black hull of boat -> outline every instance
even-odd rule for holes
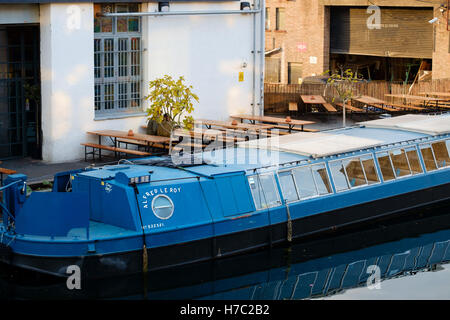
[[[298,219],[292,221],[292,237],[295,241],[316,235],[324,234],[359,225],[379,219],[384,219],[411,213],[428,208],[435,208],[450,205],[450,183],[440,186],[384,199]],[[148,263],[148,271],[154,271],[181,265],[210,260],[256,250],[265,247],[279,245],[287,242],[288,231],[287,222],[262,228],[239,232],[222,236],[157,248],[147,249]],[[66,272],[69,265],[79,265],[83,278],[101,278],[143,272],[143,250],[105,255],[94,255],[79,257],[60,258],[24,255],[11,252],[6,246],[0,249],[1,261],[10,265],[52,275],[66,277],[70,275]]]

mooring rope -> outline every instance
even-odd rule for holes
[[[146,244],[146,237],[144,228],[143,223],[143,221],[141,213],[139,204],[138,195],[139,192],[136,184],[134,182],[133,186],[136,202],[137,207],[141,225],[143,240],[143,264],[142,269],[144,274],[148,272],[148,254]]]
[[[286,208],[287,214],[287,219],[288,217],[287,224],[287,240],[288,242],[292,242],[292,223],[289,206],[286,200],[285,201]]]

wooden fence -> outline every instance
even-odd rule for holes
[[[264,111],[270,113],[288,113],[288,102],[296,102],[302,107],[301,95],[322,95],[328,102],[332,102],[333,98],[337,96],[333,88],[324,84],[283,84],[265,83],[264,88]],[[419,95],[420,92],[450,92],[450,79],[443,79],[416,83],[411,89],[411,84],[394,83],[383,81],[374,81],[366,83],[359,83],[355,84],[354,95],[367,95],[382,100],[386,100],[385,94],[404,94]]]

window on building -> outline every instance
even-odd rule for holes
[[[139,12],[139,4],[94,4],[94,56],[95,94],[95,110],[96,116],[142,112],[142,103],[141,88],[142,84],[141,59],[142,48],[141,43],[141,19],[137,17],[98,17],[97,13],[114,13]]]
[[[270,12],[269,8],[266,7],[265,10],[265,30],[270,30],[270,15],[269,17]]]
[[[301,84],[302,80],[302,65],[301,63],[293,62],[288,62],[288,84]]]
[[[281,78],[281,59],[277,58],[271,58],[267,57],[266,59],[265,57],[265,75],[264,73],[265,78],[265,82],[272,83],[279,83]]]
[[[285,8],[276,8],[276,30],[285,30]]]

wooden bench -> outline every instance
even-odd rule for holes
[[[291,130],[293,131],[310,132],[317,132],[320,130],[304,128],[303,129],[299,127],[293,127]],[[289,130],[289,127],[281,125],[278,125],[274,127],[278,129],[280,129]],[[280,135],[284,135],[289,134],[289,132],[285,132],[281,133],[280,131]]]
[[[306,128],[302,131],[307,132],[318,132],[321,130],[315,129],[308,129]]]
[[[115,147],[111,146],[103,145],[92,143],[81,143],[85,148],[85,161],[87,161],[87,157],[88,153],[93,155],[93,159],[95,160],[95,150],[98,149],[99,151],[99,159],[101,159],[101,150],[105,150],[110,151],[117,153],[122,153],[134,155],[139,156],[147,156],[151,155],[150,153],[142,151]],[[92,152],[87,152],[87,148],[92,148]]]
[[[322,104],[325,109],[329,112],[336,112],[338,111],[334,106],[329,103],[324,103]]]
[[[396,108],[391,108],[396,106],[389,107],[385,105],[377,104],[372,105],[376,108],[378,108],[385,111],[394,112],[395,112],[403,111]]]
[[[400,104],[394,103],[388,103],[388,105],[399,108],[409,110],[423,111],[427,109],[426,108],[417,106],[409,105]]]
[[[355,107],[352,106],[347,104],[345,107],[346,108],[346,112],[366,112],[365,110]],[[336,105],[342,108],[343,108],[343,104],[341,103],[336,103]]]
[[[0,168],[0,187],[3,183],[3,175],[9,175],[17,173],[17,171],[5,168]]]

